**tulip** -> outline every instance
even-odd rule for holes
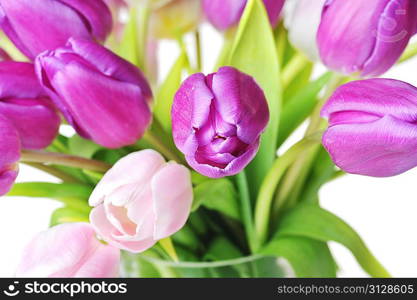
[[[153,5],[154,9],[150,19],[150,27],[151,35],[158,38],[168,38],[175,39],[180,35],[196,29],[200,22],[202,17],[202,14],[200,1],[194,0],[154,0]]]
[[[60,123],[60,118],[57,113],[55,108],[40,85],[35,74],[33,65],[29,63],[6,61],[0,63],[0,113],[11,121],[17,130],[20,136],[23,148],[28,149],[41,149],[47,147],[54,139],[57,135]]]
[[[0,26],[7,35],[19,49],[27,56],[32,59],[45,50],[51,50],[64,45],[70,37],[83,38],[92,38],[103,42],[111,30],[112,22],[111,13],[102,0],[44,0],[40,1],[28,0],[0,0]]]
[[[284,14],[285,26],[288,30],[288,38],[292,45],[302,52],[313,61],[319,60],[319,53],[316,38],[321,19],[323,8],[326,0],[294,0],[290,1],[288,0],[285,5],[284,10]]]
[[[135,253],[141,252],[153,246],[157,241],[173,234],[183,227],[189,215],[193,198],[192,187],[189,170],[183,166],[173,162],[166,163],[163,157],[153,150],[143,150],[128,155],[120,160],[106,173],[93,192],[89,200],[90,205],[94,207],[90,215],[90,222],[102,238],[111,245]]]
[[[388,70],[400,57],[408,43],[411,36],[417,31],[417,0],[372,0],[368,1],[358,0],[334,0],[326,2],[317,36],[320,54],[325,65],[334,70],[348,74],[358,72],[365,77],[377,76]]]
[[[195,74],[186,79],[176,94],[172,108],[172,119],[173,135],[176,146],[184,153],[187,161],[192,168],[204,175],[215,178],[237,174],[251,161],[256,154],[259,147],[260,136],[269,121],[269,112],[267,103],[263,92],[253,78],[231,67],[222,67],[215,73],[205,76],[201,73]]]
[[[235,26],[239,23],[241,17],[248,0],[203,0],[203,8],[206,16],[210,22],[215,27],[220,30],[225,30]],[[265,7],[267,11],[270,22],[273,27],[277,25],[282,7],[283,7],[285,0],[263,0]]]
[[[384,177],[397,175],[417,166],[417,88],[400,81],[388,79],[371,79],[352,82],[339,87],[324,106],[321,115],[329,119],[329,127],[323,137],[323,143],[335,164],[348,173],[359,174],[377,177]]]
[[[17,131],[11,122],[0,114],[0,134],[1,138],[0,149],[0,196],[4,195],[9,191],[15,180],[18,174],[18,162],[20,158],[20,147],[21,147],[18,133]]]
[[[96,43],[86,40],[70,39],[67,45],[52,51],[47,51],[38,56],[35,63],[37,75],[42,85],[56,105],[62,112],[68,121],[80,135],[108,148],[117,148],[135,143],[143,135],[151,120],[151,115],[149,105],[152,97],[152,93],[146,79],[138,68]]]
[[[50,277],[54,278],[69,277],[89,277],[94,278],[117,277],[119,271],[120,253],[119,249],[103,244],[95,237],[95,233],[92,227],[87,223],[68,223],[56,226],[40,233],[30,242],[24,250],[22,258],[16,273],[16,277]]]

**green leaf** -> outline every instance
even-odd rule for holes
[[[188,249],[194,252],[198,250],[200,248],[201,244],[197,236],[190,226],[187,223],[187,225],[173,235],[172,236],[172,240],[173,240],[175,244],[179,244]]]
[[[318,198],[317,195],[320,188],[333,177],[336,171],[335,166],[326,150],[321,146],[314,160],[314,164],[309,174],[302,190],[302,193],[300,197],[301,201],[312,202],[317,203]]]
[[[233,184],[230,180],[223,178],[224,179],[209,180],[202,183],[198,185],[194,188],[194,200],[192,210],[193,211],[197,210],[200,205],[212,210],[215,210],[235,219],[240,220],[240,213],[239,206],[237,200],[237,195]]]
[[[217,261],[224,260],[232,259],[241,257],[242,255],[241,251],[232,243],[226,238],[222,236],[215,238],[211,243],[204,257],[207,260]]]
[[[62,207],[64,208],[59,208],[54,211],[51,216],[50,225],[50,227],[65,223],[80,222],[88,222],[89,220],[89,214],[85,212],[81,212],[78,210],[68,207]]]
[[[171,123],[171,109],[175,93],[179,89],[182,77],[182,72],[186,64],[187,60],[186,54],[183,51],[171,69],[167,77],[161,86],[157,94],[156,99],[156,103],[154,109],[154,115],[157,120],[161,123],[166,132],[170,132],[172,124]]]
[[[92,191],[92,187],[85,185],[69,183],[59,183],[61,184],[44,182],[25,182],[21,183],[16,183],[7,195],[10,196],[23,196],[28,197],[49,198],[61,201],[69,207],[82,211],[89,211],[89,207],[87,201]]]
[[[319,93],[330,79],[332,75],[329,71],[314,81],[310,83],[301,89],[284,105],[280,121],[280,133],[278,139],[278,146],[280,146],[288,137],[310,114],[316,105],[317,101],[317,97]]]
[[[358,262],[367,273],[374,277],[389,277],[390,275],[369,250],[362,239],[351,227],[338,217],[316,205],[310,204],[301,204],[283,216],[276,234],[276,238],[287,236],[296,236],[309,238],[324,242],[332,241],[340,243],[350,250]]]
[[[265,8],[261,0],[249,0],[240,22],[235,42],[230,58],[230,65],[254,77],[257,82],[264,91],[268,102],[270,113],[270,121],[266,130],[262,136],[260,149],[257,155],[253,161],[248,167],[248,177],[252,187],[251,196],[255,196],[263,180],[274,160],[277,147],[278,130],[281,105],[281,94],[279,62],[278,58],[273,34]]]
[[[329,249],[326,243],[309,238],[294,236],[284,236],[282,237],[278,236],[274,239],[259,252],[262,254],[276,256],[285,258],[291,265],[297,277],[336,277],[336,270],[337,268]]]
[[[129,20],[124,29],[123,36],[121,42],[117,43],[117,47],[113,50],[120,56],[137,66],[142,67],[144,66],[139,64],[141,64],[139,55],[140,51],[139,46],[138,19],[138,15],[137,8],[133,7],[130,11],[129,16]]]
[[[95,153],[99,150],[103,148],[102,147],[89,140],[83,138],[77,135],[72,136],[74,137],[69,138],[68,143],[68,147],[71,154],[75,154],[82,157],[88,158],[92,158]]]

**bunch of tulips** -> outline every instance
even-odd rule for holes
[[[324,184],[347,173],[378,177],[394,176],[417,166],[417,89],[408,83],[379,77],[396,64],[405,62],[417,53],[417,47],[409,41],[417,31],[417,1],[413,0],[6,0],[0,0],[0,48],[0,195],[52,198],[63,203],[51,216],[51,228],[34,237],[24,251],[15,275],[26,277],[277,277],[288,276],[311,277],[336,277],[337,265],[328,246],[331,240],[348,248],[369,276],[382,277],[390,276],[356,232],[340,218],[320,207],[319,190]],[[208,27],[222,35],[224,43],[215,66],[205,66],[204,33]],[[161,41],[166,39],[177,42],[179,55],[165,78],[160,78],[158,55],[166,55]],[[16,182],[21,163],[54,175],[60,182]],[[308,124],[304,137],[294,143],[289,138],[301,124]],[[74,129],[70,135],[64,129],[70,126]],[[194,48],[184,41],[195,41]],[[203,68],[214,71],[204,75]]]

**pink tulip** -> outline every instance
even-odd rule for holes
[[[192,186],[188,169],[183,166],[173,162],[166,163],[163,157],[154,150],[144,150],[128,155],[120,160],[106,173],[93,192],[89,201],[90,205],[94,207],[90,215],[90,222],[102,238],[111,245],[136,253],[141,252],[153,246],[158,240],[168,237],[182,228],[188,217],[193,199]]]
[[[35,237],[24,250],[22,259],[16,273],[16,277],[90,277],[94,278],[107,277],[114,277],[118,276],[118,272],[120,259],[120,252],[118,249],[102,243],[96,239],[94,229],[87,223],[70,223],[59,225],[42,232]]]

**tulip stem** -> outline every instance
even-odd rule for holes
[[[29,150],[22,150],[21,157],[21,161],[25,163],[34,163],[55,164],[65,166],[72,167],[89,170],[91,171],[104,172],[108,171],[111,167],[111,165],[101,161],[96,160],[88,159],[81,157],[52,152]]]
[[[284,87],[288,86],[303,69],[309,61],[304,55],[300,53],[296,53],[284,68],[283,68],[281,76],[282,80],[282,86]]]
[[[149,130],[144,134],[143,139],[154,147],[158,151],[166,157],[167,159],[176,161],[177,162],[182,162],[182,160],[164,144],[151,130]]]
[[[162,239],[159,242],[159,244],[170,257],[174,262],[179,262],[179,259],[174,246],[171,238],[169,237]]]
[[[199,31],[198,28],[195,32],[195,49],[196,53],[197,69],[198,72],[201,72],[203,67],[202,62],[202,53],[201,40],[201,36]]]
[[[252,253],[259,249],[256,248],[257,245],[252,213],[252,207],[247,179],[245,171],[243,171],[236,175],[236,182],[238,187],[239,193],[239,197],[241,205],[241,213],[249,247]]]
[[[259,249],[266,241],[268,237],[271,209],[272,203],[276,189],[287,168],[303,153],[321,141],[321,133],[314,135],[305,138],[293,146],[283,155],[277,158],[268,172],[264,180],[263,181],[257,198],[255,210],[255,228],[257,236],[257,249]]]
[[[51,175],[67,183],[85,183],[83,182],[77,178],[58,169],[41,163],[29,162],[24,162],[24,164],[42,171]]]

